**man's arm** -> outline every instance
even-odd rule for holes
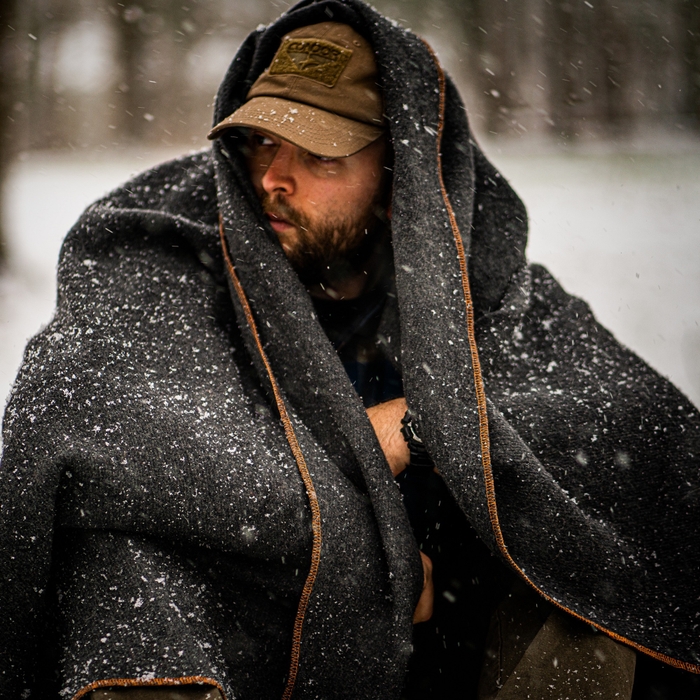
[[[432,574],[433,565],[431,559],[421,551],[420,554],[423,567],[424,579],[422,592],[414,612],[413,619],[414,624],[427,621],[432,617],[434,597],[434,588]]]
[[[410,452],[407,444],[401,432],[401,419],[406,415],[407,405],[403,397],[382,403],[367,409],[368,416],[376,434],[381,447],[394,477],[398,476],[407,467],[410,460]],[[429,620],[433,611],[434,589],[432,575],[432,562],[428,556],[420,552],[424,576],[423,589],[414,613],[413,624]]]
[[[407,444],[400,431],[402,426],[401,421],[408,409],[405,398],[401,397],[374,406],[367,409],[367,413],[394,477],[398,476],[406,467],[410,460],[410,452]]]

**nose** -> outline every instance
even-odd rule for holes
[[[282,194],[288,196],[292,195],[295,189],[294,164],[294,146],[284,141],[282,141],[274,156],[268,165],[261,182],[262,188],[268,195],[277,194]]]

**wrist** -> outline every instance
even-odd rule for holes
[[[434,465],[426,449],[420,434],[420,430],[414,415],[408,407],[404,416],[401,420],[402,427],[400,431],[409,449],[410,455],[410,466],[419,468],[432,470]]]

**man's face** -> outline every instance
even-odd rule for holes
[[[288,258],[306,284],[317,284],[329,279],[329,272],[338,259],[346,259],[359,249],[377,228],[378,221],[384,214],[382,205],[386,180],[384,166],[386,145],[383,137],[352,156],[341,158],[326,158],[313,155],[279,138],[256,131],[251,131],[245,155],[251,179],[264,211]]]

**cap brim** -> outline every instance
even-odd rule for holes
[[[248,127],[270,133],[316,155],[335,158],[349,156],[361,150],[379,138],[385,131],[380,127],[349,119],[305,104],[274,97],[261,96],[250,99],[231,115],[215,126],[208,134],[208,139],[214,139],[227,129],[237,127]]]

